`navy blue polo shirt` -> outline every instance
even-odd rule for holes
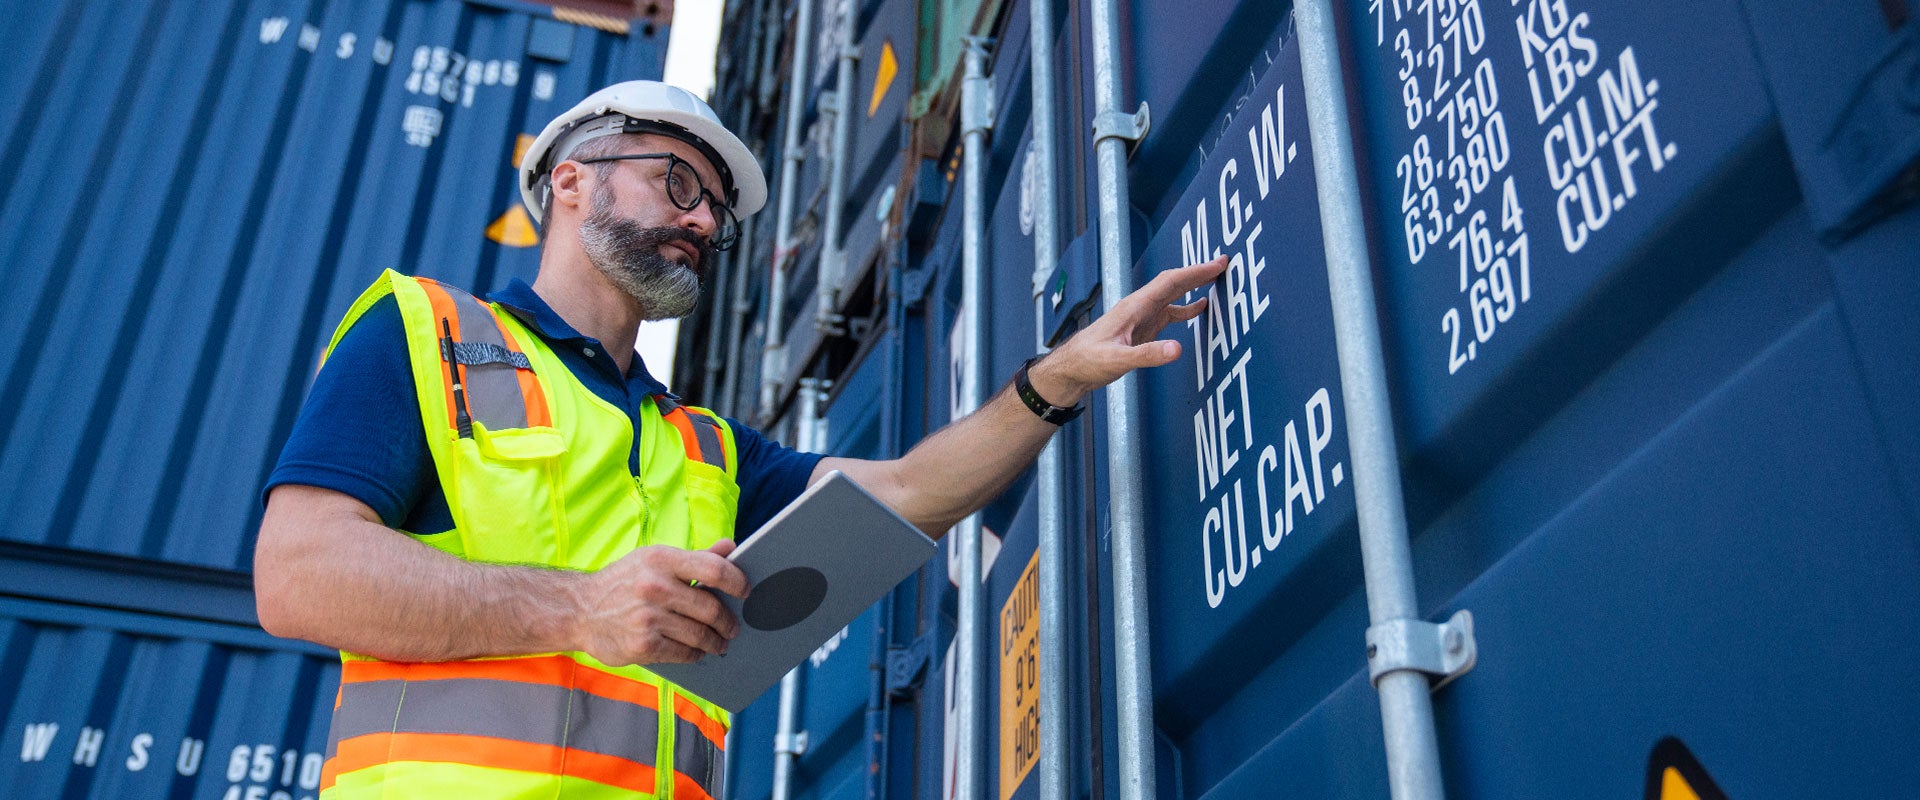
[[[397,301],[390,295],[377,301],[352,327],[333,350],[305,402],[263,494],[282,484],[310,485],[342,492],[366,504],[390,527],[421,535],[450,531],[454,523],[427,446]],[[631,372],[624,376],[599,342],[576,331],[522,280],[518,279],[486,299],[516,309],[582,384],[607,403],[626,410],[636,429],[634,449],[629,454],[629,472],[639,475],[639,412],[645,397],[668,392],[635,355]],[[728,419],[736,437],[740,494],[735,538],[743,540],[801,493],[821,455],[795,452],[737,421]]]

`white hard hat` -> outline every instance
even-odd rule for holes
[[[647,133],[671,136],[697,147],[711,162],[722,178],[724,199],[736,216],[743,218],[764,207],[768,190],[758,162],[740,139],[727,129],[704,101],[684,89],[656,81],[636,80],[615,84],[595,92],[550,122],[525,153],[519,166],[520,191],[524,202],[536,220],[540,217],[552,169],[588,140],[618,133]]]

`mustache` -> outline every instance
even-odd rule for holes
[[[679,227],[662,227],[658,228],[645,229],[649,239],[658,240],[653,242],[656,246],[674,242],[686,244],[696,253],[696,266],[704,268],[715,251],[708,239],[699,235],[688,229]]]
[[[687,229],[673,226],[645,227],[633,220],[615,216],[610,213],[596,212],[588,221],[588,226],[604,237],[613,248],[635,255],[646,254],[643,258],[665,258],[658,255],[658,248],[669,243],[683,243],[695,252],[695,268],[703,271],[716,251],[707,239]]]

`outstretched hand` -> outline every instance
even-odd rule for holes
[[[1224,255],[1208,262],[1163,271],[1059,346],[1029,372],[1037,392],[1054,405],[1072,405],[1089,392],[1107,385],[1134,369],[1165,365],[1180,358],[1180,342],[1156,338],[1170,324],[1191,320],[1207,310],[1205,297],[1184,305],[1177,302],[1184,295],[1217,279],[1226,269],[1230,259]]]

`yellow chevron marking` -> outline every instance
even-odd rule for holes
[[[529,134],[519,134],[511,158],[510,166],[519,167],[526,153],[537,137]]]
[[[525,207],[517,202],[512,207],[487,227],[485,233],[487,238],[504,246],[526,248],[539,244],[539,235]]]
[[[898,73],[898,62],[890,41],[884,42],[877,69],[874,88],[871,94],[868,113],[869,118],[874,116],[889,90]]]

